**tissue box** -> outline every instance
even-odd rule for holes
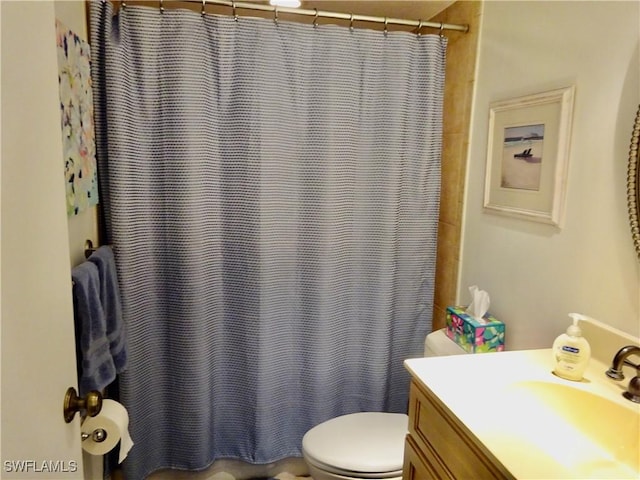
[[[466,351],[470,353],[479,353],[500,351],[504,350],[504,346],[505,324],[488,313],[483,316],[487,323],[480,323],[474,318],[465,313],[466,307],[447,307],[446,316],[446,334]]]

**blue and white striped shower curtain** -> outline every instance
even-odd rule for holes
[[[203,16],[192,11],[129,6],[114,17],[110,2],[94,2],[91,7],[91,32],[101,194],[108,237],[117,255],[130,350],[129,368],[120,381],[121,400],[129,410],[131,435],[136,443],[124,465],[128,480],[140,479],[159,468],[202,469],[218,458],[236,458],[258,464],[301,454],[301,438],[307,429],[333,416],[359,411],[407,411],[408,377],[401,364],[406,357],[419,356],[431,322],[440,185],[441,119],[446,41],[437,36],[367,30],[240,17]]]

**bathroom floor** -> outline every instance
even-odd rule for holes
[[[263,465],[251,465],[232,459],[220,459],[207,469],[200,471],[163,470],[157,471],[148,476],[146,480],[271,480],[313,480],[311,476],[306,475],[308,471],[306,466],[301,458],[289,458],[273,464]],[[122,476],[117,478],[112,475],[112,480],[123,480]]]
[[[313,480],[313,478],[309,476],[296,476],[291,474],[285,473],[276,475],[275,477],[255,477],[248,480]]]
[[[245,476],[237,477],[231,474],[223,472],[219,472],[210,475],[205,472],[164,471],[152,473],[147,480],[235,480],[242,478],[248,478]],[[282,472],[273,477],[253,477],[248,480],[314,480],[309,476],[297,476],[290,473]],[[124,477],[119,470],[110,476],[112,480],[124,480]]]
[[[313,480],[313,478],[309,476],[295,476],[287,473],[283,473],[273,477],[263,477],[250,479],[253,480]]]

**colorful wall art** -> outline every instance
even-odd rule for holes
[[[98,192],[95,150],[95,137],[92,90],[90,72],[90,45],[59,22],[56,22],[59,78],[59,89],[66,189],[67,215],[75,215],[85,209],[98,203]]]

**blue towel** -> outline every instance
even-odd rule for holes
[[[126,369],[127,363],[127,346],[122,311],[120,293],[116,269],[115,259],[112,248],[108,246],[101,246],[90,256],[88,260],[97,266],[99,272],[100,288],[100,299],[105,316],[106,322],[106,331],[110,350],[117,373],[121,373]]]
[[[106,319],[100,300],[100,281],[98,269],[93,263],[85,262],[72,269],[74,309],[74,314],[79,337],[81,360],[80,384],[79,389],[82,396],[91,390],[102,390],[115,379],[116,369],[111,355],[107,336]]]

